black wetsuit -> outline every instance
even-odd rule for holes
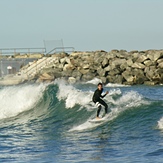
[[[94,93],[93,98],[92,99],[94,103],[98,106],[97,115],[98,118],[101,110],[101,106],[102,104],[105,108],[105,114],[107,114],[108,110],[108,105],[100,98],[104,98],[106,95],[106,94],[102,96],[101,93],[102,95],[103,89],[101,90],[97,89]]]

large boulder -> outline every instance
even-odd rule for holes
[[[130,66],[133,68],[144,69],[145,67],[145,65],[141,63],[136,62],[132,64],[134,65]]]
[[[132,73],[130,72],[132,71],[127,70],[122,73],[123,78],[127,81],[127,84],[133,84],[134,83],[134,79],[135,79]]]
[[[147,60],[143,62],[146,67],[152,66],[156,64],[154,62],[150,60]]]
[[[100,78],[103,84],[104,82],[104,85],[107,81],[107,78],[105,77],[100,77]]]
[[[103,69],[107,72],[111,70],[111,66],[109,65]]]
[[[139,56],[137,60],[136,61],[136,62],[141,63],[143,63],[146,59],[147,61],[148,57],[144,55],[140,55],[142,56]]]
[[[117,75],[121,73],[121,71],[117,68],[118,69],[113,69],[108,72],[109,73],[107,74],[112,76]]]
[[[134,77],[134,84],[143,84],[145,80],[146,82],[148,80],[146,76],[144,75],[144,71],[140,69],[134,69],[133,68],[132,73]]]
[[[97,73],[98,73],[100,77],[105,77],[106,72],[105,69],[104,69],[100,67],[97,69]]]
[[[163,62],[160,62],[158,65],[159,68],[163,68]]]
[[[125,62],[128,64],[126,65],[130,67],[134,64],[133,63],[132,59],[129,59]]]
[[[150,59],[150,60],[155,61],[159,60],[158,59],[163,57],[163,52],[161,51],[154,51],[154,52],[147,55]]]
[[[88,73],[89,71],[89,69],[81,69],[83,68],[79,69],[79,72],[84,75]]]
[[[74,69],[74,67],[71,63],[69,64],[62,65],[65,67],[63,67],[63,71],[72,70]]]
[[[72,84],[76,83],[76,78],[72,77],[69,77],[68,80],[69,83]]]
[[[114,82],[114,83],[121,84],[125,81],[124,80],[122,76],[123,75],[115,75]]]
[[[82,81],[87,81],[92,80],[95,76],[93,73],[89,72],[83,75],[82,76]]]
[[[111,63],[115,65],[115,67],[120,66],[122,64],[126,63],[126,59],[116,59]]]
[[[163,58],[159,59],[157,61],[158,65],[159,63],[163,63]]]
[[[121,84],[125,81],[122,75],[116,75],[112,76],[110,75],[106,77],[107,81],[110,83],[114,83]]]
[[[40,75],[39,78],[41,81],[47,80],[51,81],[54,80],[54,76],[52,74],[46,73],[44,73]]]
[[[82,73],[80,71],[76,70],[74,70],[71,75],[72,75],[72,77],[77,78],[75,79],[79,81],[81,79],[82,75]]]
[[[127,69],[128,65],[125,63],[121,64],[120,67],[121,71],[123,71]]]
[[[65,71],[62,71],[61,73],[63,78],[64,77],[71,77],[72,75],[73,70],[69,69]],[[56,74],[56,73],[55,72],[55,74]]]
[[[113,76],[109,75],[108,77],[107,75],[107,81],[110,83],[114,83],[115,79],[115,76]]]
[[[155,85],[157,83],[153,81],[145,81],[144,84],[147,85]]]
[[[154,76],[154,72],[151,67],[146,67],[144,71],[145,72],[145,76],[151,81],[152,81],[152,77]]]
[[[89,63],[84,63],[82,66],[83,69],[89,69],[90,67]]]
[[[137,62],[135,61],[140,57],[140,53],[134,53],[132,56],[132,57],[133,62]]]
[[[106,54],[106,58],[109,60],[115,58],[116,58],[116,54],[111,52],[109,52]]]
[[[104,58],[102,62],[102,66],[104,67],[108,66],[108,62],[109,63],[107,58]]]

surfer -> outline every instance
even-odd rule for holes
[[[101,96],[103,95],[101,95],[103,91],[103,87],[102,83],[98,83],[98,87],[94,93],[93,98],[92,99],[94,103],[95,103],[98,108],[97,113],[97,117],[95,118],[100,119],[99,116],[102,106],[101,106],[102,104],[105,108],[105,114],[109,113],[108,112],[108,105],[100,98],[104,98],[109,92],[108,91],[104,94],[106,95]]]

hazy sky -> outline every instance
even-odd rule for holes
[[[35,47],[43,47],[44,45],[43,40],[59,40],[63,39],[64,46],[71,46],[75,48],[75,50],[87,51],[102,50],[109,51],[113,49],[124,49],[128,51],[133,50],[163,49],[163,0],[0,0],[0,48],[13,48],[18,47],[22,48]]]

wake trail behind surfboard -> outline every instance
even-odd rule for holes
[[[93,123],[99,123],[105,121],[107,119],[104,117],[99,119],[95,118],[88,121],[90,122]]]
[[[103,124],[109,121],[110,121],[116,117],[116,115],[113,115],[113,112],[110,112],[108,115],[102,118],[102,121],[98,120],[96,120],[96,122],[92,122],[93,119],[95,121],[95,119],[90,118],[85,122],[84,123],[74,127],[68,131],[71,131],[69,132],[74,131],[79,131],[88,130],[94,128]]]

